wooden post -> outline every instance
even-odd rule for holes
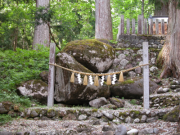
[[[129,36],[130,32],[130,21],[131,20],[127,19],[127,33]]]
[[[120,35],[123,35],[124,33],[124,15],[121,15],[121,19],[120,28]]]
[[[144,19],[144,34],[147,35],[147,19]]]
[[[143,68],[143,91],[144,89],[143,96],[143,103],[144,109],[149,109],[149,65],[145,66]],[[148,42],[143,42],[143,64],[147,64],[149,63],[148,56],[149,58],[148,53]]]
[[[156,24],[155,22],[156,26],[156,34],[159,34],[159,21],[160,20],[156,19]]]
[[[150,19],[150,30],[149,34],[152,35],[153,35],[153,19]]]
[[[162,19],[161,22],[161,34],[165,34],[164,27],[164,19]]]
[[[143,34],[142,31],[143,31],[142,28],[142,15],[139,15],[138,18],[138,34]]]
[[[135,34],[135,19],[132,19],[132,34]]]
[[[52,107],[54,104],[54,89],[55,75],[55,67],[53,65],[49,65],[49,69],[48,82],[48,96],[47,105],[48,107]],[[49,63],[55,64],[55,43],[50,43],[50,50]]]

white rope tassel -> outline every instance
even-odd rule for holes
[[[93,79],[91,75],[89,77],[89,81],[90,85],[93,85]]]
[[[82,83],[82,79],[80,74],[77,75],[78,81],[78,83],[81,84]]]
[[[116,77],[116,74],[113,74],[113,78],[112,83],[114,86],[116,79],[117,81]]]
[[[103,76],[102,76],[100,84],[101,84],[102,87],[104,82],[105,77]]]

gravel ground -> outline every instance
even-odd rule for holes
[[[16,119],[18,120],[14,120],[10,123],[8,123],[2,126],[0,126],[0,131],[19,132],[23,132],[28,131],[40,133],[48,133],[51,131],[59,131],[72,130],[76,130],[78,125],[80,124],[85,125],[89,125],[89,120],[83,121],[74,121],[70,120],[62,121],[42,120],[32,120],[20,119]],[[127,130],[136,129],[140,130],[139,131],[146,128],[158,128],[159,130],[159,134],[157,135],[172,135],[177,132],[176,131],[178,123],[176,122],[166,122],[159,120],[158,121],[151,123],[146,123],[132,124],[122,123],[122,125],[126,126]],[[93,130],[99,133],[103,133],[102,132],[103,125],[108,125],[108,123],[106,122],[100,122],[100,125],[93,125]]]

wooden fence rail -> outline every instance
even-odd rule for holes
[[[137,27],[136,24],[135,19],[132,19],[132,26],[130,23],[130,19],[124,20],[124,15],[121,15],[121,21],[118,29],[118,33],[117,37],[119,37],[119,35],[122,35],[127,34],[127,35],[131,34],[138,34],[142,35],[140,34],[151,35],[157,35],[161,34],[163,35],[167,33],[167,23],[165,23],[164,19],[158,20],[160,19],[156,19],[154,23],[153,20],[154,19],[150,19],[149,23],[146,18],[145,20],[142,15],[140,15],[138,16]],[[125,31],[125,25],[126,27],[126,34]],[[166,24],[166,28],[165,30],[165,26]],[[136,33],[136,29],[137,29],[137,33]],[[125,24],[126,21],[126,26]]]

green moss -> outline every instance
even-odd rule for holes
[[[47,113],[50,113],[55,110],[53,109],[49,109],[48,108]]]
[[[141,113],[138,111],[133,110],[131,111],[129,112],[131,113],[135,113],[133,114],[139,115]]]
[[[122,85],[130,84],[134,83],[134,80],[129,80],[131,79],[127,80],[123,81],[125,82],[121,82]]]
[[[175,108],[170,112],[163,116],[163,120],[165,121],[176,122],[178,121],[179,113],[179,106]]]
[[[119,117],[122,117],[120,116],[125,117],[126,116],[126,112],[119,112]]]
[[[122,102],[118,99],[114,97],[112,99],[120,103]]]
[[[91,110],[93,111],[91,112],[97,112],[99,110],[95,108]]]

